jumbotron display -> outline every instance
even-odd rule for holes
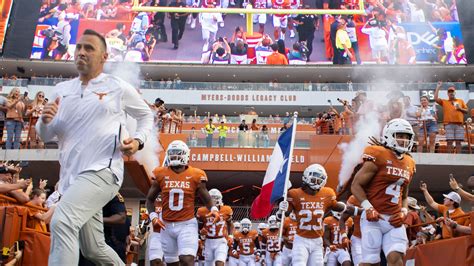
[[[76,41],[84,29],[91,28],[103,34],[107,39],[109,50],[109,60],[118,61],[213,64],[425,64],[429,63],[444,64],[467,64],[456,4],[455,0],[420,0],[398,1],[369,0],[360,4],[358,0],[335,0],[321,1],[284,0],[160,0],[133,2],[129,0],[77,0],[59,4],[50,4],[47,0],[41,7],[30,59],[55,60],[73,60]],[[304,13],[314,9],[316,13],[324,13],[324,9],[340,10],[344,13],[366,13],[349,15],[284,14],[287,10],[300,10]],[[274,9],[282,10],[283,14],[262,14],[229,13],[235,8],[251,8],[266,11]],[[186,9],[181,12],[173,12],[178,8],[220,8],[223,13],[193,13]],[[147,6],[175,8],[168,12],[155,12],[133,11]],[[251,16],[248,21],[245,16]]]
[[[0,51],[4,50],[3,49],[3,43],[5,38],[5,34],[7,30],[8,25],[8,21],[9,19],[13,0],[3,0],[1,1],[0,2]]]

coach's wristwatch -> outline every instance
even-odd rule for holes
[[[142,150],[144,147],[144,143],[141,139],[137,138],[134,139],[137,140],[138,144],[139,142],[138,150]]]

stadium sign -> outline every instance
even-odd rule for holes
[[[268,165],[273,149],[269,148],[265,149],[245,148],[209,148],[195,147],[191,149],[190,164],[201,169],[206,170],[233,171],[265,171]],[[302,172],[308,164],[310,159],[309,154],[307,149],[295,149],[292,162],[292,171]]]

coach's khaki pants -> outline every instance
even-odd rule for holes
[[[49,260],[49,265],[61,266],[70,265],[78,265],[79,257],[79,249],[81,249],[85,257],[98,265],[125,265],[115,251],[105,243],[103,228],[103,222],[102,209],[118,192],[119,186],[116,182],[116,176],[108,169],[104,169],[99,171],[90,171],[80,174],[74,184],[70,186],[61,198],[56,208],[50,224],[51,234],[51,246]]]

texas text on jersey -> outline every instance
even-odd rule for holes
[[[298,225],[297,230],[297,235],[307,238],[318,238],[323,236],[323,218],[325,213],[337,204],[336,195],[333,189],[329,188],[323,187],[315,195],[311,195],[304,192],[302,188],[292,189],[288,191],[288,202],[293,206],[293,210],[295,214]]]
[[[392,150],[382,146],[373,145],[365,148],[363,155],[363,160],[373,162],[377,167],[377,172],[365,189],[367,198],[371,203],[375,210],[382,214],[391,215],[399,213],[402,207],[402,199],[401,197],[402,191],[406,190],[415,172],[415,163],[411,156],[405,155],[400,160]]]
[[[156,179],[161,189],[163,208],[163,212],[162,216],[164,221],[172,222],[185,221],[194,218],[194,210],[196,190],[201,182],[207,182],[207,176],[203,170],[189,166],[187,166],[187,169],[179,174],[175,172],[168,167],[162,167],[156,168],[153,172]]]

